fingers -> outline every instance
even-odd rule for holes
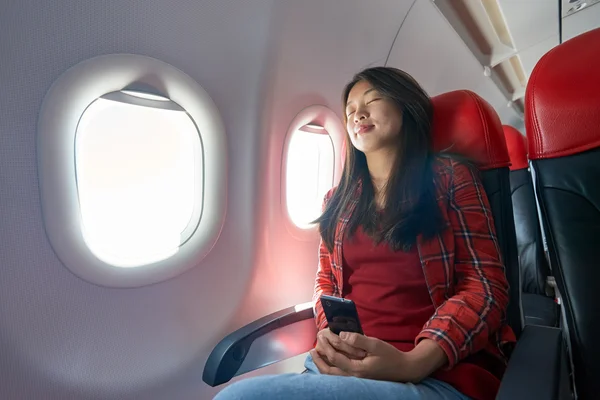
[[[362,360],[352,360],[340,353],[336,353],[332,358],[332,360],[328,360],[315,349],[309,351],[312,356],[313,360],[319,371],[323,374],[345,376],[363,377],[364,367]]]
[[[342,353],[353,359],[363,359],[367,353],[363,350],[359,348],[355,347],[351,345],[347,342],[343,340],[337,335],[332,332],[328,329],[319,332],[318,337],[323,344],[320,349],[317,343],[318,350],[321,351],[322,350],[321,354],[325,354],[329,355],[328,349],[325,347],[331,347],[335,352]]]
[[[338,351],[347,354],[350,358],[357,359],[362,359],[367,356],[367,352],[362,349],[352,345],[349,343],[341,339],[341,337],[332,333],[326,337],[332,346]]]
[[[339,368],[329,364],[326,360],[322,358],[320,354],[314,349],[310,351],[313,361],[317,367],[320,373],[329,375],[348,376],[346,372]]]
[[[332,364],[336,356],[337,351],[331,344],[325,332],[330,330],[326,329],[319,332],[317,336],[317,344],[315,347],[316,352],[330,364]]]
[[[340,341],[349,346],[355,349],[359,349],[364,351],[370,354],[376,354],[378,345],[379,339],[369,337],[357,333],[349,332],[340,332]]]

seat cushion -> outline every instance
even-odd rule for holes
[[[526,325],[537,325],[553,327],[558,326],[559,313],[558,312],[559,308],[557,303],[555,303],[554,299],[546,296],[537,294],[523,293],[522,298],[523,311]]]

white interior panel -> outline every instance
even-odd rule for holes
[[[600,3],[594,3],[594,4],[564,18],[562,22],[563,42],[583,33],[596,28],[600,27]]]
[[[500,0],[499,2],[511,34],[516,50],[520,52],[529,48],[550,38],[558,35],[558,27],[559,9],[558,0]]]
[[[557,32],[556,34],[550,37],[543,41],[531,46],[525,50],[524,50],[519,53],[524,69],[528,76],[532,73],[533,69],[542,56],[559,44],[559,37]]]

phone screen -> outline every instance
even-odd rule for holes
[[[338,334],[343,331],[363,334],[362,328],[359,320],[357,311],[354,302],[350,300],[326,295],[322,295],[320,299],[324,312],[328,322],[329,328],[333,333]]]

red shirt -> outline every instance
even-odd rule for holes
[[[409,252],[395,252],[384,243],[376,246],[360,227],[351,239],[346,238],[343,243],[343,267],[344,289],[343,296],[355,302],[363,330],[366,336],[372,336],[390,343],[402,351],[410,351],[415,347],[414,342],[427,320],[433,315],[435,311],[420,264],[418,252],[416,248]]]
[[[353,300],[356,305],[362,327],[365,335],[383,340],[391,344],[399,350],[405,352],[411,351],[415,346],[415,340],[428,320],[435,314],[435,308],[431,299],[416,247],[408,252],[399,251],[395,253],[385,242],[378,245],[359,228],[353,237],[343,239],[343,297]],[[501,362],[493,358],[486,358],[480,355],[475,359],[458,363],[454,368],[437,372],[433,377],[451,385],[468,397],[478,400],[491,400],[495,398],[504,366]],[[493,371],[501,375],[497,376],[487,370]]]

